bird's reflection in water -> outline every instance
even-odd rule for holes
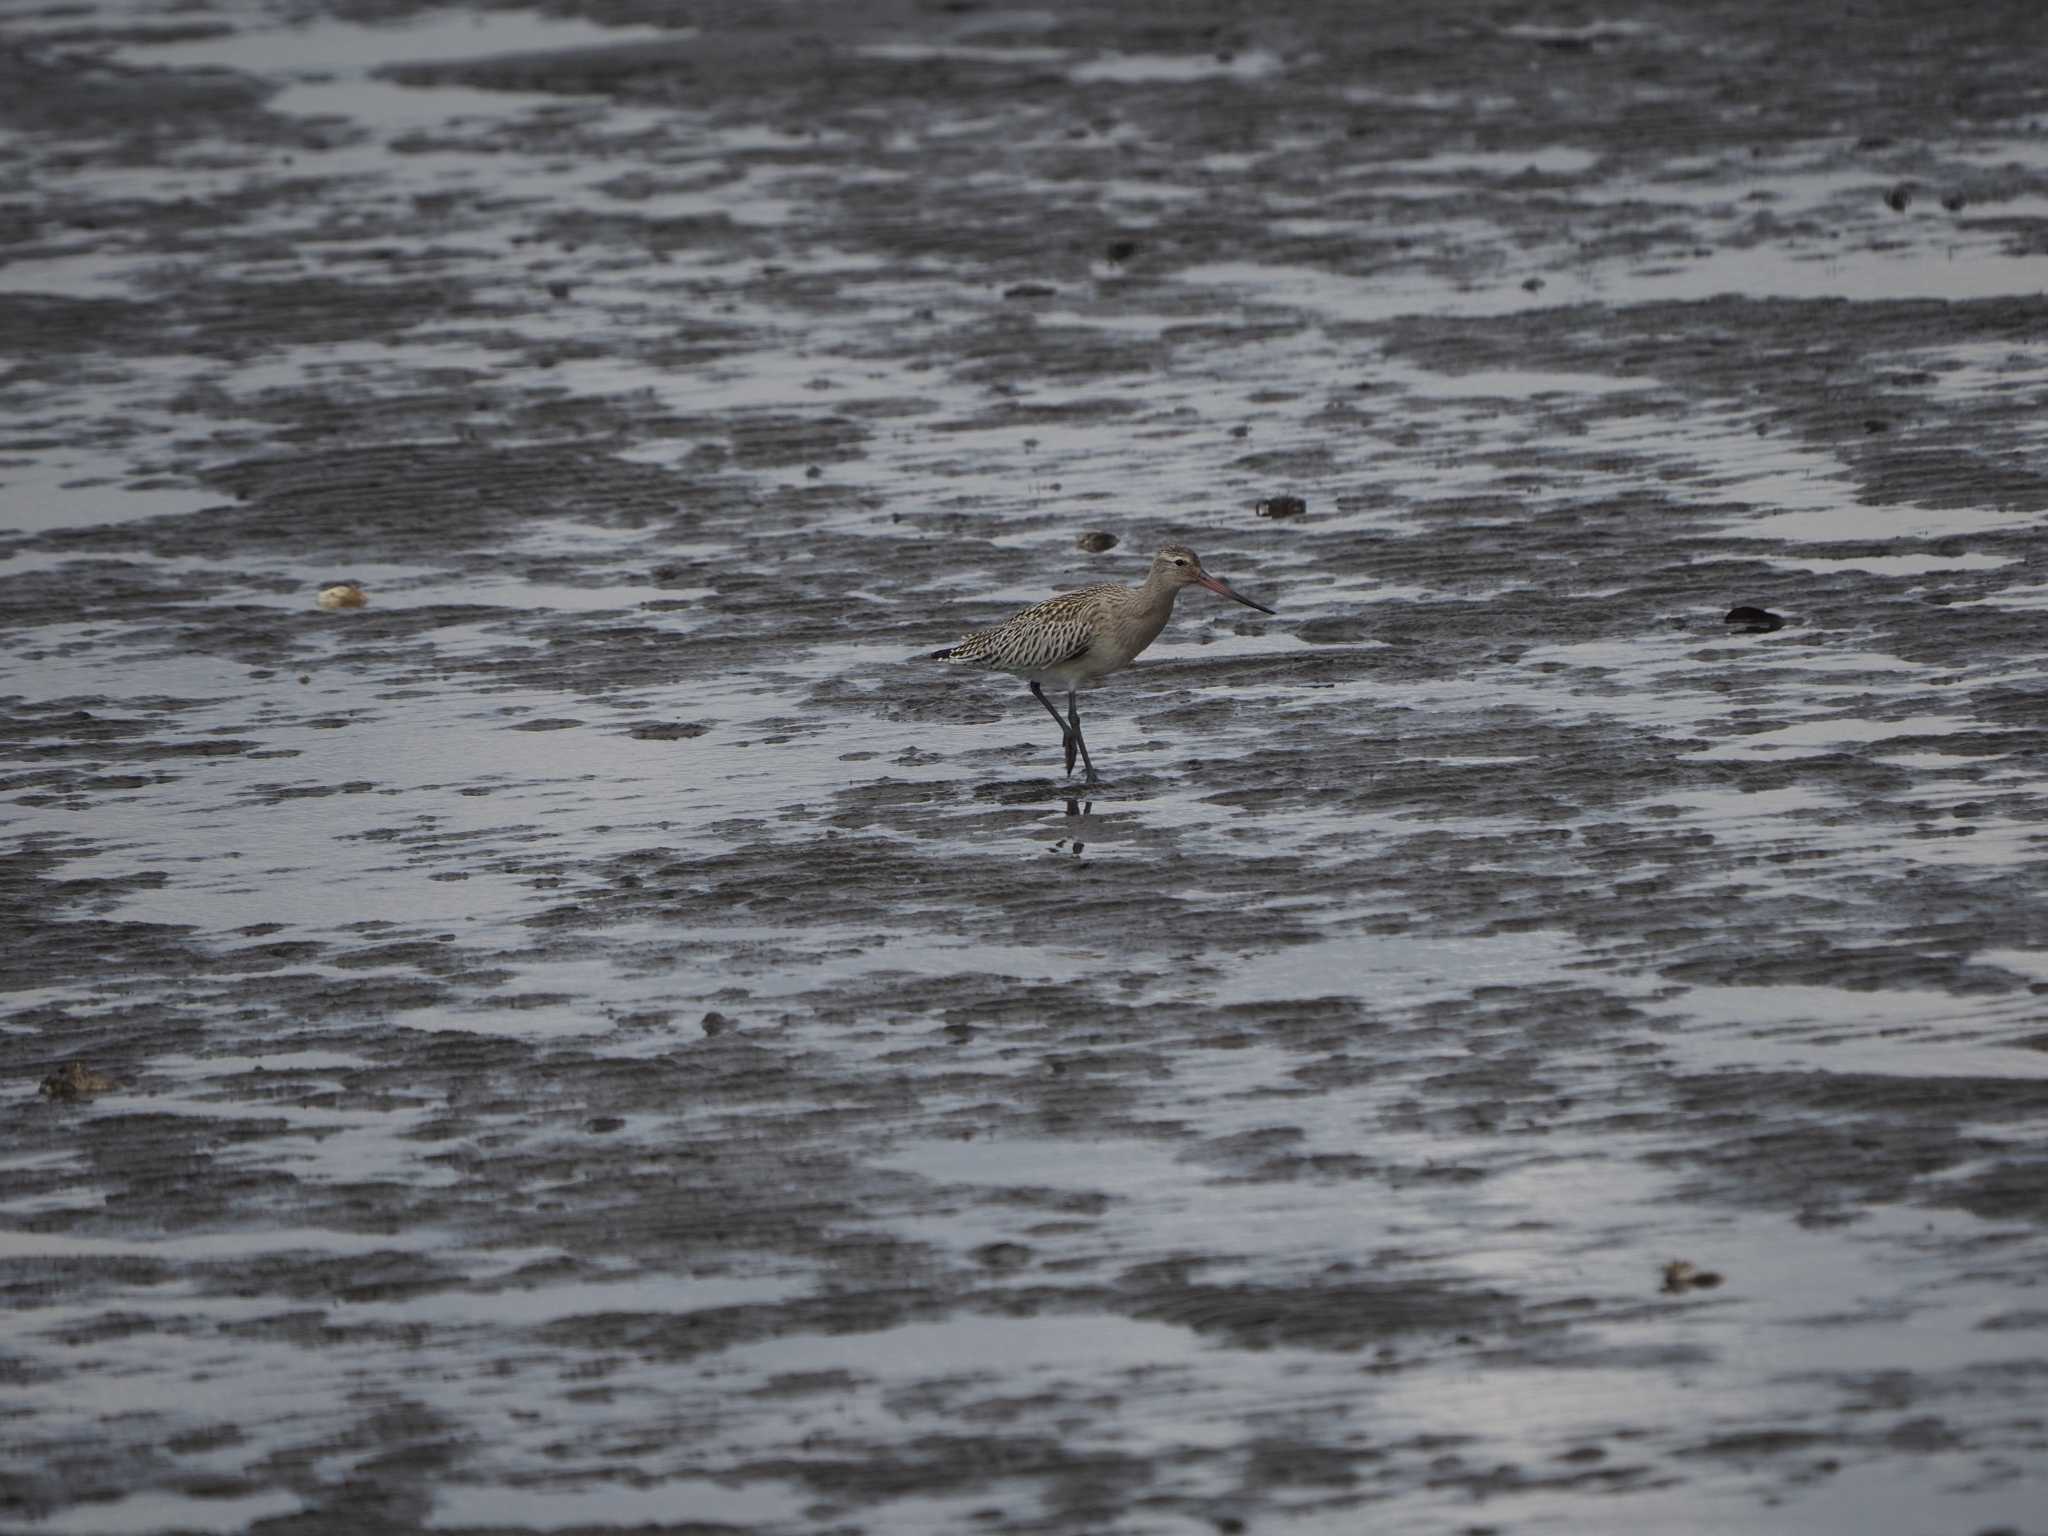
[[[1070,853],[1078,858],[1083,852],[1087,844],[1079,838],[1062,838],[1052,845],[1052,851],[1059,853]],[[1092,816],[1093,802],[1069,798],[1065,802],[1065,816],[1072,818]]]

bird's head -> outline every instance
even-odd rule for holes
[[[1155,556],[1150,579],[1156,582],[1166,582],[1176,589],[1190,585],[1197,585],[1270,615],[1273,610],[1237,592],[1221,579],[1206,572],[1198,555],[1186,545],[1170,544],[1161,548]]]

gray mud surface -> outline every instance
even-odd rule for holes
[[[7,1532],[581,1530],[783,1533],[1959,1532],[2048,1530],[2048,679],[2048,23],[2036,4],[1532,4],[592,3],[533,10],[52,0],[0,20],[0,1513]],[[1161,643],[1084,706],[1103,786],[1084,798],[1058,777],[1059,738],[1019,686],[909,659],[1063,586],[1135,576],[1174,537],[1280,616],[1190,595]],[[369,605],[324,612],[313,593],[347,577]],[[1680,1259],[1721,1283],[1659,1287]]]

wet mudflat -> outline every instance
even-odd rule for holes
[[[32,1532],[664,1529],[737,1532],[2039,1531],[2048,1501],[2048,821],[2048,522],[2048,104],[2032,7],[1641,5],[1605,16],[1506,6],[791,6],[601,4],[545,10],[112,2],[12,9],[0,28],[0,944],[0,1528]],[[1020,687],[909,660],[1058,587],[1138,575],[1176,537],[1279,617],[1191,594],[1160,644],[1083,706],[1104,785],[1083,797],[1058,778],[1059,738]],[[347,577],[368,604],[323,611],[314,592]]]

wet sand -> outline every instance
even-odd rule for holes
[[[2048,682],[2048,98],[2033,7],[1642,5],[1604,19],[1511,6],[694,6],[603,0],[571,12],[152,4],[17,10],[0,23],[0,807],[9,858],[0,891],[0,1528],[11,1532],[497,1530],[799,1533],[1952,1532],[2048,1530],[2048,1222]],[[1101,787],[1061,779],[1058,736],[1020,686],[911,659],[1066,585],[1137,576],[1173,537],[1279,617],[1191,593],[1160,643],[1083,705]],[[322,610],[314,594],[348,578],[367,604]]]

